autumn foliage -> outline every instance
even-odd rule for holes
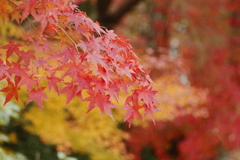
[[[178,115],[172,120],[158,121],[154,128],[150,123],[148,127],[137,127],[129,130],[132,138],[126,142],[130,153],[135,154],[135,160],[143,159],[142,153],[147,150],[154,157],[151,159],[173,159],[186,160],[191,159],[198,160],[221,159],[239,159],[240,137],[239,139],[240,130],[239,125],[240,121],[239,114],[240,79],[239,70],[239,12],[239,0],[209,1],[171,1],[165,0],[161,1],[155,0],[154,12],[159,15],[157,21],[152,24],[157,33],[162,33],[166,37],[160,36],[156,37],[159,45],[163,44],[166,49],[171,50],[168,53],[174,62],[181,62],[180,66],[171,66],[173,73],[180,77],[184,74],[188,83],[183,84],[187,86],[191,85],[192,87],[204,89],[207,96],[204,103],[198,104],[198,108],[206,111],[200,116],[193,116],[194,112]],[[178,108],[178,113],[184,112],[185,108]],[[166,53],[161,52],[158,58],[164,57]],[[178,45],[174,45],[174,40],[179,42]],[[161,71],[162,75],[170,73]]]
[[[9,1],[1,0],[5,4],[0,6],[1,19],[10,19],[20,25],[28,23],[30,29],[24,33],[24,43],[9,39],[8,44],[1,45],[0,74],[1,80],[6,80],[6,85],[0,91],[6,93],[6,97],[4,105],[14,98],[18,101],[18,93],[21,88],[25,88],[29,95],[27,102],[35,101],[39,107],[43,107],[43,99],[49,99],[45,92],[53,90],[59,95],[62,94],[67,94],[66,104],[69,104],[75,96],[79,98],[83,101],[89,101],[88,112],[97,106],[102,114],[106,113],[113,119],[111,108],[117,107],[112,101],[118,101],[120,92],[123,91],[127,96],[125,104],[122,108],[126,110],[126,114],[124,120],[131,123],[135,117],[142,118],[139,110],[144,110],[144,117],[150,115],[154,122],[153,112],[157,111],[155,96],[156,92],[151,87],[152,80],[149,76],[149,72],[144,70],[138,61],[137,57],[133,51],[129,41],[124,39],[123,36],[117,36],[113,31],[102,28],[99,24],[92,21],[85,13],[81,11],[72,3],[65,3],[60,0],[55,1],[49,0],[38,1],[38,0]]]
[[[181,1],[173,0],[162,0],[146,1],[138,6],[140,15],[135,16],[136,12],[132,12],[129,17],[118,18],[119,23],[116,29],[134,35],[131,39],[132,48],[129,40],[125,40],[123,35],[118,36],[113,32],[92,21],[85,13],[79,10],[75,4],[57,0],[27,0],[21,1],[1,0],[0,15],[2,22],[6,24],[2,29],[0,36],[9,39],[4,41],[0,38],[0,67],[1,91],[5,97],[3,102],[6,108],[15,98],[24,109],[23,120],[18,123],[26,122],[24,129],[39,136],[42,142],[56,146],[57,151],[61,151],[70,154],[74,152],[88,154],[91,159],[107,159],[111,157],[115,159],[154,160],[158,159],[175,160],[208,160],[213,159],[226,160],[239,159],[240,155],[239,99],[240,93],[240,58],[239,53],[240,37],[240,0],[214,0],[210,1],[188,0]],[[111,27],[117,24],[107,24],[109,15],[118,11],[118,6],[125,3],[119,1],[97,0],[97,5],[104,1],[109,5],[100,5],[96,12],[103,11],[95,17]],[[122,123],[123,116],[118,107],[123,105],[122,109],[126,110],[124,120],[132,124],[130,128],[128,124]],[[134,53],[138,53],[143,63],[151,72],[143,69]],[[143,119],[148,115],[155,123],[147,121],[139,123],[135,118]],[[101,115],[107,113],[114,121],[109,121],[109,117],[100,118],[98,111],[95,107],[99,108]],[[154,78],[155,87],[159,94],[151,87],[152,81],[149,76]],[[161,112],[153,117],[154,111],[159,111],[157,107],[161,108]],[[129,0],[128,2],[137,2],[139,0]],[[124,29],[128,22],[131,26]],[[111,2],[116,4],[111,9]],[[37,104],[42,110],[33,106]],[[156,99],[160,102],[157,106]],[[66,96],[66,100],[61,97]]]

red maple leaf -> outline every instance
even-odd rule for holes
[[[6,49],[7,49],[6,54],[7,52],[6,57],[7,58],[9,58],[14,52],[18,54],[19,50],[19,47],[23,46],[22,45],[18,43],[16,44],[14,44],[14,41],[10,40],[8,40],[9,44],[6,45],[1,47],[1,48]]]
[[[115,108],[116,106],[109,101],[110,96],[109,95],[105,95],[100,92],[96,93],[96,94],[88,92],[88,93],[90,96],[83,100],[86,101],[90,101],[90,102],[87,113],[91,111],[95,106],[98,106],[100,110],[101,116],[106,111],[109,116],[114,120],[113,115],[112,117],[111,109],[109,108],[113,107]]]
[[[35,100],[37,104],[40,108],[42,108],[42,104],[43,104],[42,100],[43,98],[48,99],[49,99],[43,91],[46,87],[41,87],[37,89],[33,89],[29,91],[30,95],[28,100],[27,103],[27,104],[32,101]]]
[[[9,102],[12,98],[13,96],[18,102],[18,91],[20,88],[19,89],[18,85],[21,79],[21,77],[17,76],[15,76],[14,79],[14,84],[11,80],[10,82],[10,79],[7,79],[8,85],[8,86],[0,90],[2,92],[3,92],[7,93],[5,101],[3,105],[4,105]]]
[[[143,108],[143,106],[141,106],[138,104],[134,104],[133,106],[127,105],[122,108],[122,109],[126,109],[127,111],[124,118],[124,121],[129,121],[127,122],[132,123],[133,120],[135,116],[141,119],[142,119],[142,117],[139,111],[139,109]]]
[[[28,75],[27,71],[30,69],[25,68],[21,68],[20,64],[14,62],[12,63],[14,67],[15,68],[12,68],[8,69],[8,72],[12,74],[15,74],[23,78],[21,84],[20,82],[20,86],[25,85],[26,85],[28,90],[31,90],[33,87],[33,85],[37,86],[38,85],[38,81],[36,79],[35,81],[35,76],[33,75]]]

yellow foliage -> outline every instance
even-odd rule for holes
[[[122,141],[123,139],[127,138],[127,134],[125,133],[117,127],[118,123],[110,118],[105,114],[101,119],[100,112],[96,109],[92,110],[90,113],[86,114],[88,103],[84,103],[77,99],[75,99],[67,106],[65,106],[65,97],[61,96],[59,97],[54,93],[50,92],[49,97],[52,100],[46,100],[43,107],[41,111],[37,106],[31,107],[28,112],[23,116],[30,121],[32,125],[25,126],[27,130],[40,136],[42,140],[46,143],[52,144],[56,144],[59,150],[68,153],[71,149],[75,152],[85,153],[90,155],[92,160],[102,160],[109,159],[110,156],[112,160],[124,160],[129,158],[125,151],[124,145]],[[113,113],[115,117],[121,116],[113,112]]]

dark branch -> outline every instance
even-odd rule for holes
[[[111,29],[119,22],[121,18],[135,6],[136,6],[137,3],[141,1],[142,0],[128,0],[122,5],[117,8],[115,12],[111,13],[108,12],[109,7],[111,7],[111,0],[98,0],[98,17],[97,21],[101,24],[99,25],[106,27],[107,29]]]

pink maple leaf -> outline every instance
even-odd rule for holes
[[[90,55],[90,53],[85,57],[87,58],[91,61],[89,62],[92,62],[97,69],[99,63],[100,64],[104,67],[106,66],[106,65],[103,60],[105,58],[101,55],[96,53],[96,51],[93,51]]]
[[[47,42],[35,42],[33,43],[37,51],[41,51],[46,52],[49,50],[50,50],[51,44]]]
[[[13,66],[13,68],[10,68],[8,71],[9,73],[18,75],[19,76],[23,77],[27,76],[27,71],[30,69],[25,68],[21,68],[20,64],[18,63],[12,62]]]
[[[155,93],[156,95],[157,91],[153,91],[151,87],[145,86],[147,87],[144,87],[141,89],[136,90],[138,94],[138,101],[139,101],[143,100],[147,105],[152,107],[154,103],[158,103],[157,102],[155,98]]]
[[[48,99],[49,99],[45,93],[43,93],[43,90],[47,87],[41,87],[37,89],[33,89],[29,91],[30,95],[28,100],[27,103],[27,104],[32,101],[35,100],[37,104],[40,108],[42,108],[42,104],[43,104],[42,100],[43,98]]]
[[[63,83],[67,85],[67,86],[62,89],[62,90],[58,93],[63,94],[67,93],[67,99],[66,104],[67,104],[73,99],[75,95],[79,97],[81,99],[82,99],[81,92],[81,91],[84,86],[78,85],[80,84],[76,84],[73,82],[69,83]]]
[[[25,85],[26,85],[28,90],[30,90],[34,87],[32,86],[38,86],[38,81],[34,79],[34,75],[28,76],[29,75],[25,75],[23,78],[21,84],[20,82],[20,86]]]
[[[34,8],[35,3],[36,5],[37,0],[23,0],[23,3],[14,9],[18,10],[22,10],[22,18],[21,22],[25,19],[26,19],[29,14],[32,14],[33,17],[36,17],[36,12]]]
[[[54,76],[54,72],[53,74],[52,72],[50,77],[47,77],[48,83],[48,87],[50,92],[51,88],[53,88],[58,92],[59,92],[58,87],[56,83],[60,82],[62,80],[59,78]]]
[[[10,79],[12,79],[12,78],[9,74],[8,70],[10,67],[4,64],[2,60],[0,60],[0,77],[6,76],[7,77]]]
[[[19,58],[17,62],[18,63],[22,61],[24,61],[25,65],[28,66],[30,61],[30,60],[34,60],[35,58],[34,53],[33,55],[34,51],[32,50],[28,50],[27,52],[21,51],[19,53]]]
[[[144,114],[144,118],[148,115],[150,115],[151,118],[154,124],[155,124],[154,113],[154,112],[159,110],[157,108],[155,105],[153,108],[149,108],[145,103],[143,106],[145,110]]]
[[[129,105],[123,107],[122,109],[126,109],[127,111],[124,118],[124,121],[126,121],[126,120],[130,123],[132,123],[132,121],[135,116],[141,119],[142,119],[142,117],[139,111],[139,109],[143,108],[143,106],[141,106],[138,104],[134,104],[133,106],[129,106]]]

